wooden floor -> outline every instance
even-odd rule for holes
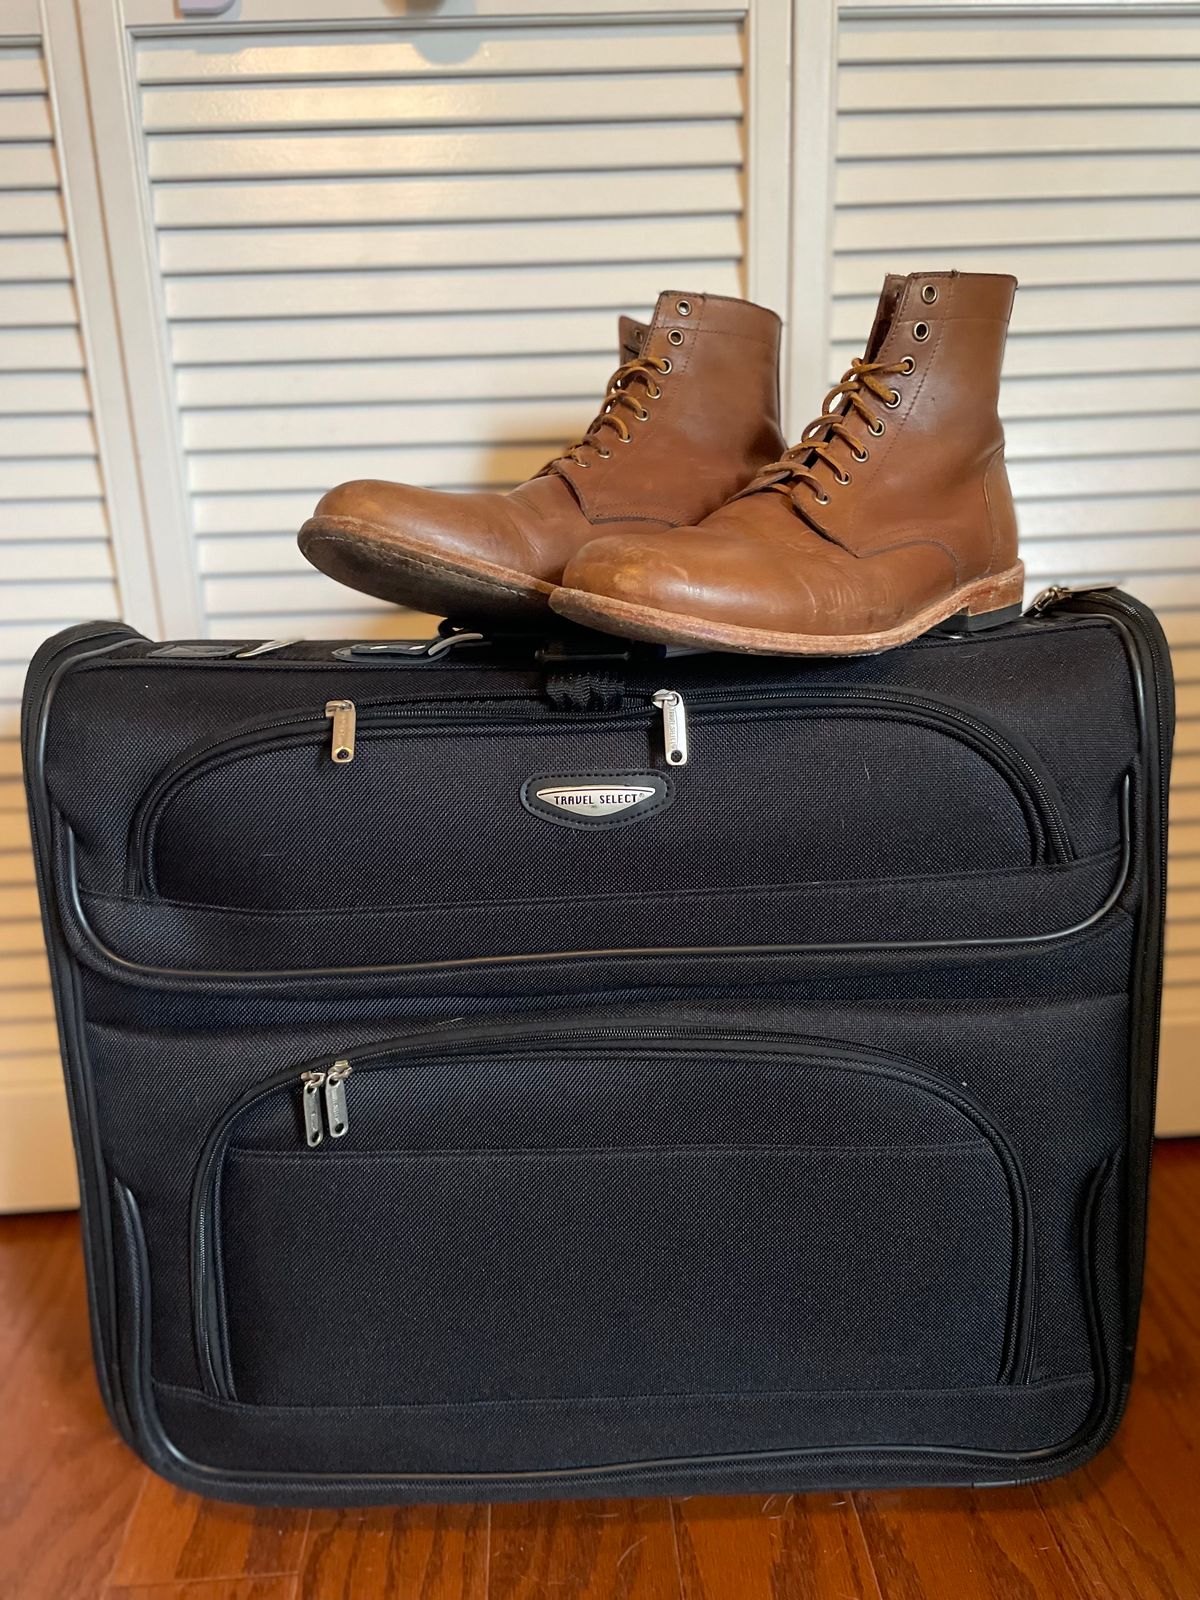
[[[948,1600],[1192,1600],[1200,1595],[1200,1342],[1200,1141],[1160,1145],[1156,1157],[1146,1301],[1135,1395],[1119,1438],[1097,1461],[1066,1480],[1018,1490],[687,1499],[310,1513],[232,1508],[177,1492],[146,1472],[112,1433],[96,1394],[88,1350],[76,1220],[69,1216],[0,1219],[0,1436],[3,1442],[3,1495],[0,1501],[0,1600],[536,1600]]]

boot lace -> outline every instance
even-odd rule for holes
[[[591,467],[591,461],[580,453],[586,449],[594,449],[602,459],[607,459],[612,453],[602,439],[601,430],[608,428],[614,430],[620,443],[627,444],[632,440],[631,428],[621,410],[628,410],[636,421],[643,422],[650,420],[651,414],[636,393],[630,392],[628,385],[635,379],[641,380],[645,399],[657,400],[663,392],[656,380],[673,369],[670,360],[642,356],[620,366],[610,380],[600,411],[579,442],[555,459],[572,461],[583,467]]]
[[[803,486],[811,489],[818,505],[828,504],[827,481],[817,477],[812,469],[822,462],[832,470],[836,484],[850,483],[850,474],[844,470],[832,448],[839,438],[849,445],[855,461],[866,461],[869,453],[847,426],[855,413],[863,419],[871,436],[880,437],[887,427],[877,413],[879,404],[891,410],[899,404],[900,395],[886,379],[894,375],[906,375],[914,369],[910,356],[898,362],[873,362],[857,357],[837,385],[826,394],[821,415],[805,427],[798,443],[773,462],[759,469],[760,478],[785,472],[787,481],[751,485],[751,489],[775,489],[789,494],[798,509],[797,491]]]

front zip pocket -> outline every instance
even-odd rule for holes
[[[600,895],[635,884],[639,893],[774,888],[796,883],[1013,869],[1071,859],[1074,851],[1053,781],[1033,751],[961,706],[886,690],[761,690],[749,695],[665,688],[629,694],[624,709],[603,715],[554,712],[524,694],[481,701],[393,705],[330,698],[311,715],[274,719],[193,749],[170,763],[142,797],[131,828],[126,889],[184,902],[277,911],[385,905],[431,908],[489,900]],[[625,772],[661,770],[669,785],[671,803],[637,825],[573,834],[535,817],[521,803],[522,786],[533,776],[620,783]]]
[[[975,1386],[1025,1380],[1033,1323],[1032,1223],[1021,1166],[1003,1133],[966,1091],[899,1059],[861,1047],[784,1036],[637,1028],[551,1029],[520,1024],[506,1029],[466,1025],[303,1066],[248,1088],[211,1130],[197,1175],[193,1215],[193,1286],[196,1340],[205,1387],[212,1396],[263,1405],[532,1403],[629,1395]]]

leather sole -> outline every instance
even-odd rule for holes
[[[891,628],[872,632],[820,635],[751,628],[670,612],[565,587],[554,590],[551,604],[555,612],[590,628],[632,639],[736,653],[789,656],[840,656],[877,654],[909,642],[937,628],[966,633],[1007,623],[1021,614],[1024,579],[1023,563],[1019,562],[1004,572],[970,582]]]
[[[342,585],[413,610],[458,619],[524,619],[545,614],[553,584],[468,556],[447,557],[418,542],[408,542],[389,528],[352,518],[326,516],[309,519],[302,527],[297,540],[303,555],[312,565]]]

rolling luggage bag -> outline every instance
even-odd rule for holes
[[[190,1490],[249,1502],[319,1504],[1023,1481],[1070,1469],[1116,1429],[1129,1383],[1140,1294],[1161,966],[1165,809],[1172,713],[1169,659],[1155,618],[1121,592],[1053,590],[1023,617],[982,635],[929,637],[880,657],[812,662],[663,653],[584,636],[556,645],[446,633],[430,644],[158,644],[117,623],[71,628],[41,648],[27,682],[24,749],[37,863],[78,1156],[96,1365],[113,1422],[150,1466]]]

